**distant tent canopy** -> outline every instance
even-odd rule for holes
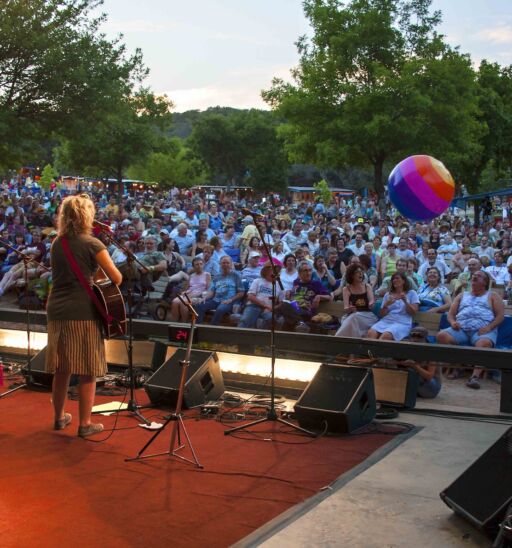
[[[498,196],[506,197],[507,196],[512,196],[512,186],[503,189],[487,192],[464,196],[459,196],[453,199],[451,203],[451,207],[466,208],[469,202],[477,202],[482,201],[488,198],[492,198]]]

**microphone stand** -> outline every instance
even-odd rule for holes
[[[147,425],[152,423],[142,415],[139,410],[144,407],[138,405],[134,394],[135,388],[135,384],[133,362],[133,292],[132,265],[135,262],[145,269],[145,265],[139,261],[131,251],[115,239],[111,231],[99,227],[102,232],[108,237],[110,242],[123,252],[127,258],[128,269],[127,282],[128,323],[128,335],[122,335],[116,338],[119,340],[128,340],[127,351],[129,376],[130,380],[129,384],[130,396],[126,409],[117,408],[110,410],[93,411],[92,414],[109,413],[118,413],[127,411]]]
[[[30,311],[28,297],[27,293],[25,300],[26,323],[27,343],[27,362],[26,367],[25,382],[1,394],[0,398],[8,395],[22,388],[30,389],[33,383],[31,372],[31,364],[32,360],[31,351],[31,343],[30,339],[31,335],[30,324]],[[0,244],[14,252],[20,257],[23,262],[24,268],[24,273],[25,291],[28,292],[28,263],[30,262],[47,271],[50,271],[50,269],[23,252],[18,250],[6,242],[0,239]]]
[[[259,419],[224,431],[224,435],[228,435],[239,430],[247,429],[255,425],[266,422],[277,422],[292,428],[292,429],[306,434],[315,438],[316,434],[310,431],[278,417],[275,407],[275,349],[275,313],[277,297],[276,286],[277,283],[282,291],[285,291],[281,281],[269,247],[265,239],[261,228],[258,224],[258,218],[262,216],[252,211],[246,211],[251,216],[252,216],[272,269],[271,321],[270,338],[271,362],[271,376],[270,399],[270,405],[265,418]]]
[[[204,468],[199,462],[184,424],[182,412],[182,408],[185,386],[194,336],[195,325],[198,315],[193,306],[188,296],[185,293],[177,296],[180,300],[187,308],[190,314],[190,330],[184,359],[179,362],[182,369],[178,394],[175,412],[168,416],[165,423],[154,434],[135,457],[125,459],[125,461],[129,461],[140,460],[165,455],[178,458],[184,461],[194,465],[198,468]],[[161,433],[167,426],[170,422],[174,422],[170,441],[169,450],[165,452],[147,455],[142,455],[145,451]],[[182,429],[194,460],[185,457],[177,453],[186,445],[181,443],[180,429]],[[175,448],[176,437],[179,445]]]

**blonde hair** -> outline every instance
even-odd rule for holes
[[[95,212],[95,207],[93,202],[87,195],[77,195],[66,197],[61,204],[58,219],[58,236],[75,235],[85,233],[90,233],[92,229]]]

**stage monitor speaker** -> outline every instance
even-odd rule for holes
[[[369,423],[374,419],[376,412],[376,403],[372,369],[333,364],[321,364],[317,372],[306,388],[294,407],[296,417],[303,428],[321,431],[327,427],[327,431],[332,432],[349,433],[362,427]]]
[[[469,521],[492,538],[496,537],[500,524],[504,517],[508,506],[512,504],[512,427],[501,437],[492,446],[446,489],[440,493],[441,499],[456,513]]]
[[[415,371],[403,369],[394,369],[383,367],[373,367],[373,372],[375,388],[376,400],[381,403],[408,408],[414,408],[416,404],[417,393],[419,382],[419,374]]]
[[[198,406],[209,400],[216,400],[221,397],[224,391],[224,384],[218,358],[215,352],[192,350],[190,360],[184,392],[183,407],[188,408]],[[178,393],[182,370],[179,362],[185,359],[185,349],[179,348],[146,382],[145,389],[152,403],[176,407]]]
[[[31,374],[32,380],[35,384],[49,388],[53,387],[52,386],[53,378],[53,374],[48,373],[45,371],[45,367],[46,345],[42,350],[32,357],[31,364]],[[22,369],[24,377],[28,375],[28,368],[26,364]]]

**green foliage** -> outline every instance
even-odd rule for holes
[[[314,189],[318,196],[317,200],[320,201],[326,205],[329,205],[332,199],[332,194],[328,184],[323,178],[318,183],[314,184]]]
[[[210,170],[214,176],[220,176],[231,182],[248,184],[260,190],[280,190],[286,185],[286,174],[288,166],[282,143],[277,134],[277,122],[271,113],[255,110],[230,112],[228,116],[224,113],[212,112],[198,119],[193,128],[189,143],[191,150]]]
[[[51,184],[55,179],[58,174],[52,166],[51,164],[48,164],[43,168],[39,182],[40,185],[43,189],[48,190]]]
[[[0,4],[0,132],[0,156],[12,162],[25,156],[29,143],[49,136],[51,128],[58,128],[59,133],[67,135],[92,126],[92,120],[111,110],[113,104],[128,93],[133,85],[141,81],[147,72],[142,63],[140,51],[129,57],[119,39],[110,41],[97,30],[104,17],[91,18],[91,11],[101,5],[101,0],[3,0]]]
[[[127,178],[142,180],[150,182],[156,182],[163,186],[172,186],[187,187],[202,183],[207,179],[207,174],[204,167],[201,162],[192,156],[189,149],[184,145],[181,139],[174,138],[170,139],[165,151],[150,153],[149,157],[144,161],[130,167],[127,171]]]
[[[474,155],[470,156],[462,167],[460,175],[461,182],[465,184],[471,193],[499,188],[498,181],[502,178],[510,178],[512,171],[512,67],[501,67],[495,63],[489,63],[483,60],[477,73],[478,95],[478,107],[477,120],[487,129],[480,140],[481,147]]]
[[[477,106],[475,79],[468,58],[449,48],[434,29],[441,19],[438,12],[430,13],[431,0],[354,0],[347,5],[337,0],[305,0],[304,8],[313,30],[313,38],[302,37],[299,41],[300,65],[293,72],[295,85],[275,78],[271,89],[263,93],[263,98],[287,121],[280,129],[289,159],[323,166],[340,167],[349,165],[373,168],[375,189],[382,195],[384,184],[384,164],[395,162],[412,153],[424,153],[436,155],[448,164],[463,161],[478,150],[477,140],[482,129],[475,117]]]
[[[120,182],[124,176],[126,170],[130,165],[142,163],[152,153],[166,146],[167,141],[163,134],[171,120],[170,110],[173,104],[164,96],[156,96],[144,88],[137,93],[128,95],[119,100],[111,111],[97,120],[93,127],[84,129],[80,138],[70,139],[60,151],[60,161],[91,176],[114,177]]]

